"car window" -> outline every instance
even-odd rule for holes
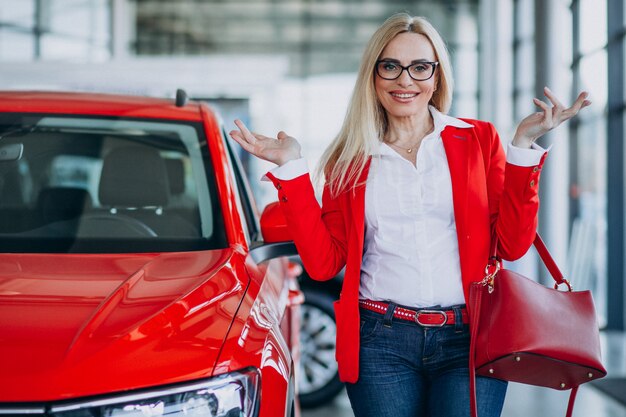
[[[202,128],[199,124],[166,121],[95,117],[63,117],[51,115],[12,115],[0,115],[0,252],[135,252],[201,250],[227,246],[211,163]]]
[[[249,243],[253,242],[259,239],[259,232],[260,228],[258,218],[255,209],[255,205],[252,192],[246,179],[245,173],[238,157],[234,152],[230,141],[226,140],[226,144],[230,161],[233,168],[234,181],[236,185],[237,192],[240,199],[248,233]],[[225,132],[223,132],[224,138],[228,137]]]

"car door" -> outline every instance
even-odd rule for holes
[[[299,357],[300,306],[304,301],[304,296],[299,287],[298,278],[302,271],[301,267],[298,263],[289,262],[285,256],[264,260],[256,265],[247,265],[250,273],[260,277],[268,282],[276,293],[279,302],[277,306],[280,319],[280,328],[283,337],[293,355]],[[226,142],[227,146],[229,159],[232,166],[233,179],[237,189],[237,194],[245,222],[244,226],[249,245],[251,249],[263,244],[259,223],[259,217],[251,190],[239,159],[236,155],[230,143]]]

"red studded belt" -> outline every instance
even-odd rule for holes
[[[456,323],[456,319],[454,310],[432,310],[424,309],[414,310],[396,306],[393,315],[396,318],[414,322],[424,327],[441,327],[445,325],[451,325]],[[362,308],[382,314],[386,314],[389,304],[384,302],[368,300],[360,300],[359,303]],[[466,308],[461,308],[462,318],[462,323],[466,324],[470,323]]]

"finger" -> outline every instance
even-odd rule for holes
[[[588,97],[588,93],[584,91],[582,92],[581,92],[577,98],[577,99],[572,107],[576,108],[578,110],[577,111],[591,104],[591,101],[587,99]]]
[[[545,123],[550,123],[551,127],[555,127],[568,117],[563,115],[565,108],[553,92],[546,86],[544,88],[544,92],[545,96],[549,99],[552,104],[551,113],[551,121],[546,120]]]
[[[574,103],[570,108],[572,109],[576,109],[577,111],[581,108],[586,100],[588,93],[586,92],[581,92]]]
[[[245,150],[252,153],[253,147],[254,149],[253,145],[246,140],[241,133],[241,132],[233,130],[233,131],[229,132],[230,137],[234,140]]]
[[[277,137],[280,141],[281,140],[288,138],[289,136],[286,132],[282,131],[280,131],[281,132],[278,132]]]
[[[548,86],[544,87],[544,93],[545,95],[552,103],[557,109],[563,109],[564,107],[563,105],[549,88],[547,87]]]
[[[256,139],[255,135],[252,134],[247,127],[241,120],[237,119],[234,122],[235,124],[240,130],[244,139],[251,143],[254,143]]]
[[[590,105],[591,101],[585,99],[588,97],[588,93],[583,91],[578,96],[576,100],[572,106],[564,111],[563,114],[565,116],[565,120],[575,116],[582,108]]]
[[[553,107],[542,101],[537,98],[534,98],[533,101],[535,104],[543,110],[542,124],[550,128],[552,125],[552,123]]]
[[[541,108],[544,112],[547,110],[548,110],[551,108],[548,104],[537,98],[533,98],[533,100],[534,104]]]
[[[235,130],[232,130],[228,133],[230,137],[236,140],[240,140],[243,139],[240,132]]]
[[[274,139],[257,133],[251,132],[247,128],[244,123],[239,120],[236,120],[235,123],[239,128],[241,132],[240,134],[243,138],[243,139],[247,141],[253,145],[257,145],[257,141],[265,141],[270,142],[276,140]]]
[[[548,87],[543,87],[543,92],[548,99],[552,104],[552,105],[558,109],[564,109],[565,107],[554,94]]]

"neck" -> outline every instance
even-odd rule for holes
[[[417,115],[405,117],[396,117],[388,116],[388,127],[384,141],[398,146],[410,148],[418,145],[424,137],[434,129],[434,122],[429,110],[427,108],[425,111]]]

